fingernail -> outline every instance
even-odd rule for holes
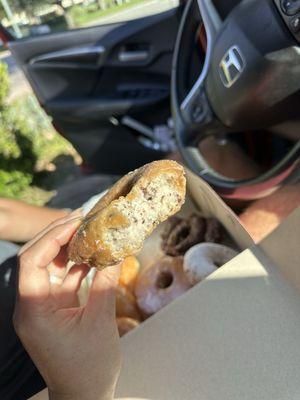
[[[82,216],[79,216],[71,218],[66,221],[67,224],[72,224],[76,222],[80,222],[84,219],[83,218]]]
[[[77,209],[76,209],[70,213],[70,216],[82,215],[82,207],[81,207]]]
[[[71,220],[78,218],[82,218],[83,216],[81,210],[82,209],[77,209],[72,212],[67,216],[66,221],[67,223],[70,219]]]

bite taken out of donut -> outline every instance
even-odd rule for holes
[[[167,256],[162,258],[158,261],[142,270],[137,279],[135,289],[135,293],[138,305],[140,309],[145,316],[149,316],[154,314],[188,290],[191,286],[183,270],[183,257],[169,257]]]
[[[78,230],[73,237],[68,248],[69,259],[78,264],[85,263],[100,270],[108,266],[114,265],[123,261],[125,257],[136,254],[142,247],[145,240],[159,224],[180,210],[185,200],[186,182],[184,168],[175,161],[167,160],[159,160],[146,165],[128,174],[119,180],[98,202],[83,220]]]
[[[186,274],[188,280],[191,285],[194,285],[201,281],[214,272],[220,267],[228,262],[238,254],[235,250],[223,245],[212,243],[201,243],[190,248],[187,252],[184,257],[183,268]]]

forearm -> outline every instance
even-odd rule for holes
[[[15,242],[25,242],[30,240],[39,232],[56,219],[61,218],[67,215],[69,211],[57,209],[53,209],[45,207],[32,206],[20,201],[0,198],[0,239]]]

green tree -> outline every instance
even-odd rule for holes
[[[69,9],[65,7],[64,8],[63,1],[61,0],[50,0],[50,3],[53,4],[57,5],[62,11],[64,15],[66,20],[69,27],[70,28],[74,27],[73,26],[73,21],[71,16],[69,12],[68,13]]]
[[[34,17],[36,11],[37,11],[42,8],[48,4],[49,4],[49,1],[45,0],[10,0],[9,3],[11,7],[14,11],[15,13],[19,13],[25,11],[28,17]]]
[[[1,4],[0,7],[0,20],[1,20],[6,17],[6,14]]]
[[[18,14],[22,12],[25,12],[30,21],[31,20],[36,17],[38,13],[42,11],[46,11],[50,6],[56,5],[58,9],[64,17],[67,22],[68,27],[73,27],[73,22],[69,12],[69,9],[65,7],[62,0],[9,0],[9,3],[13,11]],[[0,8],[3,12],[3,16],[6,16],[1,6]]]

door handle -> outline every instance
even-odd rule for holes
[[[133,51],[127,50],[121,50],[118,56],[119,61],[122,62],[135,62],[144,61],[148,59],[150,55],[150,52],[146,50],[131,50]]]
[[[33,64],[41,62],[49,62],[54,61],[58,62],[63,60],[67,60],[72,61],[72,58],[82,58],[95,55],[93,56],[99,57],[105,53],[105,48],[100,45],[95,46],[79,47],[55,51],[45,54],[40,55],[35,57],[30,60],[30,64]]]

